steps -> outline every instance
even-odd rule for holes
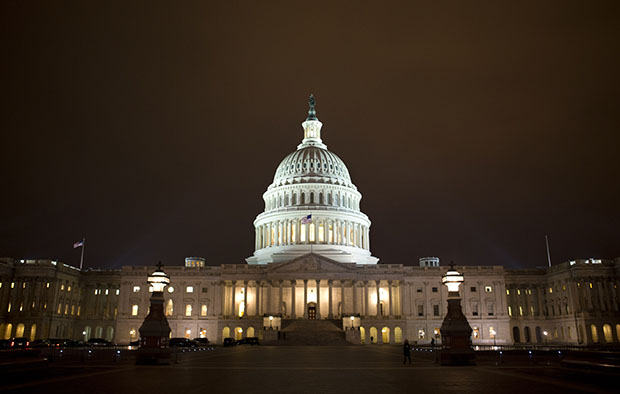
[[[345,334],[342,329],[340,320],[282,320],[282,334],[286,335],[286,340],[281,334],[281,339],[272,344],[280,345],[303,346],[322,346],[349,345],[345,338]]]

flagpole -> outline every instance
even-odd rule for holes
[[[548,262],[549,267],[551,267],[551,263],[550,252],[548,238],[546,234],[545,236],[547,252]]]
[[[83,266],[84,253],[85,245],[85,238],[83,238],[82,245],[81,257],[80,262],[80,270],[82,270]]]

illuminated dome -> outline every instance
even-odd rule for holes
[[[273,182],[262,196],[265,202],[265,211],[258,215],[254,223],[256,234],[255,254],[245,260],[251,264],[263,264],[286,261],[310,252],[320,254],[338,261],[362,264],[376,264],[378,259],[370,254],[369,237],[370,219],[360,211],[360,201],[362,197],[353,183],[347,167],[337,155],[329,151],[321,139],[322,123],[317,119],[314,107],[314,99],[311,95],[308,118],[302,124],[304,131],[304,137],[297,150],[285,157],[276,170]]]

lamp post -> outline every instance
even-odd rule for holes
[[[543,331],[543,333],[545,340],[545,345],[547,348],[548,344],[548,333],[545,329],[545,331]]]
[[[163,290],[170,282],[170,278],[162,269],[163,265],[161,262],[157,265],[157,269],[147,278],[147,283],[152,287],[153,291],[150,300],[150,308],[148,313],[139,329],[140,335],[140,347],[138,350],[136,361],[137,364],[170,364],[170,349],[167,345],[171,330],[165,315],[163,306],[164,302]]]
[[[459,287],[464,281],[463,275],[456,271],[452,263],[450,268],[442,278],[442,283],[446,285],[448,289],[448,310],[440,329],[442,337],[441,365],[470,365],[474,364],[475,353],[471,347],[471,337],[472,329],[462,311],[459,293]]]
[[[272,324],[273,320],[273,316],[269,316],[270,326],[270,330],[271,330],[273,329]]]
[[[354,321],[355,317],[352,315],[350,316],[351,324],[351,329],[352,329],[356,328],[354,326]]]

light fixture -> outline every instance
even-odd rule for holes
[[[148,276],[147,281],[152,287],[153,292],[163,292],[164,288],[170,283],[170,277],[163,272],[161,266],[158,266],[158,269]]]
[[[446,285],[450,293],[458,293],[459,287],[464,280],[463,275],[454,269],[452,264],[451,267],[442,278],[442,283]]]

